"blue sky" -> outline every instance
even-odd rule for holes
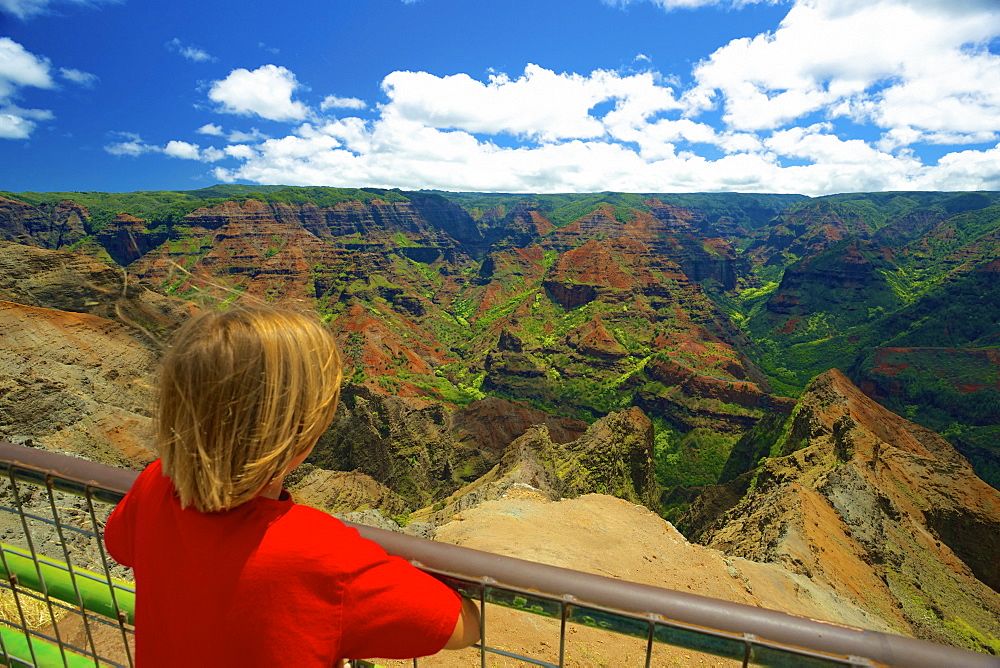
[[[308,0],[279,4],[204,0],[163,3],[133,0],[0,0],[0,191],[193,189],[221,182],[517,192],[650,192],[745,191],[823,194],[854,191],[1000,189],[1000,1],[980,0]]]

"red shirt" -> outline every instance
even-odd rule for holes
[[[407,658],[434,654],[444,646],[455,627],[461,607],[460,595],[398,557],[388,556],[383,549],[329,515],[283,498],[278,500],[259,497],[226,512],[207,513],[181,508],[171,481],[162,473],[159,459],[144,470],[107,522],[105,534],[107,549],[117,562],[133,568],[136,582],[136,658],[138,666],[330,666],[339,658]]]

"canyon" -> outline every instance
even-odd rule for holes
[[[864,193],[819,198],[755,195],[517,195],[219,186],[201,191],[120,194],[0,193],[0,438],[138,469],[150,460],[151,397],[157,359],[180,321],[200,309],[261,302],[317,313],[336,332],[348,366],[338,415],[309,460],[288,482],[299,500],[342,516],[490,551],[533,555],[538,560],[989,652],[1000,653],[1000,545],[1000,193]],[[595,530],[615,536],[602,552],[582,538]]]

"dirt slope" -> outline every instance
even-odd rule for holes
[[[511,489],[505,499],[490,501],[460,513],[438,529],[437,540],[496,553],[606,576],[738,602],[875,630],[890,630],[890,624],[845,601],[830,587],[771,564],[761,564],[738,558],[729,558],[720,551],[690,543],[671,525],[646,508],[609,496],[593,494],[551,503],[525,487]],[[558,657],[559,627],[555,621],[488,606],[488,645],[553,662]],[[568,636],[567,657],[569,666],[643,666],[645,645],[642,641],[571,625]],[[730,665],[722,659],[676,648],[657,646],[652,665]],[[478,666],[476,656],[467,652],[445,652],[420,664],[431,666]],[[511,666],[524,664],[497,657],[487,665]],[[405,662],[382,662],[394,666],[411,665]]]

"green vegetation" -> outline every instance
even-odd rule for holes
[[[121,211],[148,221],[142,239],[176,267],[156,277],[163,292],[184,298],[231,303],[250,293],[277,301],[291,278],[274,271],[289,241],[282,235],[257,237],[250,252],[272,272],[262,277],[251,267],[231,267],[213,253],[216,235],[196,237],[184,216],[197,208],[253,199],[276,205],[332,207],[348,202],[410,202],[414,207],[393,224],[393,206],[371,210],[379,223],[365,231],[352,223],[312,259],[304,294],[315,295],[314,307],[335,326],[348,312],[372,318],[388,333],[344,333],[343,350],[349,359],[378,358],[377,370],[357,368],[353,380],[374,380],[387,392],[413,393],[461,406],[490,394],[524,401],[552,413],[590,420],[638,404],[657,421],[657,476],[669,487],[706,485],[752,465],[782,446],[779,424],[724,397],[739,397],[740,383],[765,376],[772,394],[796,397],[813,377],[833,367],[842,370],[891,409],[947,436],[973,463],[981,476],[1000,485],[998,371],[994,362],[1000,334],[1000,279],[984,267],[1000,255],[1000,193],[861,193],[809,199],[799,195],[590,193],[533,195],[247,185],[232,184],[187,191],[118,193],[3,193],[46,210],[69,198],[91,211],[87,232],[93,234]],[[623,254],[608,259],[618,278],[603,284],[600,265],[559,262],[565,251],[586,241],[559,230],[601,208],[618,222],[601,227],[609,238],[655,207],[653,199],[694,213],[648,257]],[[558,229],[544,237],[520,241],[524,248],[486,245],[502,234],[503,217],[521,202],[529,202]],[[687,389],[656,374],[658,365],[699,376],[700,389]],[[106,259],[92,235],[74,248]],[[735,260],[723,251],[720,237],[744,252]],[[691,280],[676,276],[678,266]]]
[[[774,265],[757,268],[763,287],[743,290],[735,300],[722,301],[732,319],[753,339],[748,354],[768,376],[774,393],[796,397],[811,378],[830,368],[840,368],[892,410],[946,436],[972,462],[979,476],[1000,487],[1000,442],[996,438],[997,364],[986,359],[986,350],[995,347],[1000,330],[1000,281],[997,273],[980,269],[998,256],[997,230],[1000,226],[1000,193],[880,193],[841,195],[796,203],[782,217],[799,225],[821,225],[834,220],[844,221],[849,231],[898,248],[890,254],[875,245],[846,239],[807,259],[785,255],[784,277],[774,288]],[[877,364],[885,365],[892,373],[876,370]],[[853,258],[846,263],[845,252],[850,248]]]
[[[988,652],[995,656],[1000,654],[1000,638],[988,633],[983,633],[973,627],[960,617],[956,617],[952,620],[947,619],[943,621],[944,626],[964,641],[961,645],[980,652]]]
[[[811,341],[789,344],[785,346],[766,340],[757,341],[756,360],[758,365],[768,376],[772,384],[772,391],[780,396],[797,397],[812,378],[832,368],[845,370],[851,366],[856,358],[857,344],[851,342],[849,336],[841,335]]]
[[[387,201],[409,201],[400,191],[372,189],[244,185],[215,185],[192,191],[143,191],[128,193],[113,193],[89,191],[55,192],[25,192],[17,193],[0,191],[0,195],[41,207],[52,206],[63,200],[71,200],[87,208],[91,215],[89,231],[97,231],[120,213],[125,213],[150,221],[150,229],[162,224],[170,225],[197,208],[216,206],[230,200],[240,201],[254,199],[271,203],[305,204],[310,203],[320,206],[333,206],[339,203],[355,201],[368,202],[377,199]]]
[[[448,192],[441,195],[467,209],[479,212],[498,208],[502,211],[507,211],[520,202],[530,202],[537,205],[542,213],[557,227],[565,225],[603,205],[609,205],[617,211],[624,209],[649,210],[646,201],[655,197],[665,204],[699,211],[709,225],[725,223],[750,229],[761,228],[778,213],[790,204],[806,198],[800,195],[749,194],[737,193],[696,193],[686,194],[652,193],[635,194],[629,193],[551,194],[455,193]]]
[[[657,418],[654,422],[654,449],[655,471],[658,483],[668,488],[678,487],[683,488],[698,487],[718,482],[737,437],[704,428],[697,428],[683,434]]]
[[[790,431],[791,419],[787,416],[778,413],[768,412],[763,415],[761,419],[732,446],[729,457],[719,473],[718,482],[727,482],[752,469],[769,456],[777,449],[776,444],[787,439],[787,435]]]

